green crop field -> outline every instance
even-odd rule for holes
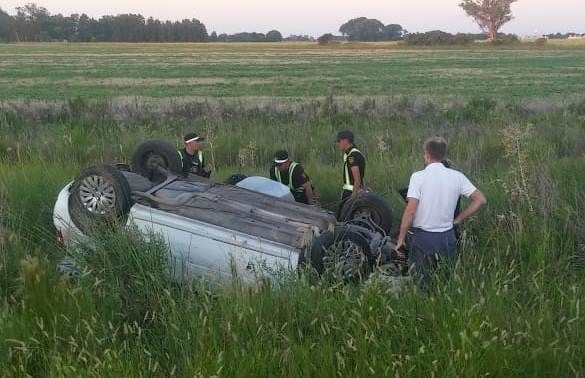
[[[501,98],[544,97],[552,96],[564,98],[582,94],[585,90],[585,48],[568,44],[560,44],[539,48],[523,46],[517,49],[499,50],[489,48],[436,50],[417,50],[400,48],[394,44],[347,44],[324,47],[307,43],[278,44],[167,44],[163,45],[133,44],[114,44],[0,45],[0,100],[28,99],[59,100],[64,97],[105,98],[115,96],[178,97],[191,96],[237,97],[247,96],[310,97],[333,94],[344,96],[389,96],[404,95],[464,98],[491,96]]]
[[[585,370],[585,316],[581,311],[585,285],[585,45],[577,42],[445,49],[412,49],[389,43],[347,44],[320,47],[315,44],[0,44],[0,371],[2,376],[318,376],[581,376]],[[91,246],[72,256],[85,272],[75,281],[59,276],[54,265],[67,253],[55,243],[51,215],[57,192],[87,165],[128,161],[134,147],[145,138],[161,137],[177,143],[186,131],[197,130],[208,136],[207,150],[218,182],[237,172],[266,175],[274,151],[285,147],[304,164],[321,196],[323,206],[334,210],[340,190],[342,157],[333,147],[337,130],[352,128],[368,160],[366,183],[392,204],[396,225],[404,206],[396,190],[407,184],[411,173],[422,168],[422,142],[436,133],[450,140],[450,157],[488,197],[488,207],[464,226],[459,262],[452,278],[425,296],[409,286],[393,294],[382,281],[361,285],[313,284],[291,272],[280,280],[245,288],[237,282],[216,288],[204,282],[176,284],[168,278],[164,244],[146,242],[130,231],[107,231],[94,237]]]

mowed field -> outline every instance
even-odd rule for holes
[[[409,49],[396,44],[343,44],[325,47],[305,43],[255,44],[33,44],[0,45],[0,376],[89,376],[290,377],[441,376],[583,376],[585,364],[585,218],[585,44],[577,42],[549,42],[545,47],[530,43],[495,48]],[[430,295],[422,294],[409,284],[396,293],[382,279],[359,285],[344,285],[327,279],[317,283],[293,272],[248,288],[235,281],[217,288],[204,281],[177,283],[169,278],[166,246],[159,241],[146,242],[130,230],[103,230],[77,251],[64,251],[55,241],[51,210],[59,190],[89,165],[128,161],[135,146],[148,137],[164,138],[179,145],[183,133],[196,130],[207,136],[206,152],[218,182],[237,172],[266,176],[275,150],[285,148],[304,165],[328,210],[336,207],[342,184],[342,155],[333,147],[337,130],[351,128],[368,160],[366,183],[393,205],[395,228],[405,205],[397,192],[422,165],[422,144],[427,137],[440,134],[449,140],[451,160],[488,196],[488,207],[462,228],[459,261],[450,281],[438,282]],[[84,271],[76,280],[61,276],[54,267],[66,255]]]
[[[265,96],[288,97],[325,96],[331,94],[346,96],[395,96],[399,95],[464,98],[494,96],[501,98],[544,97],[570,97],[585,92],[585,49],[576,42],[557,42],[541,48],[530,43],[507,49],[480,48],[470,49],[409,49],[388,43],[366,44],[343,44],[321,47],[314,43],[245,44],[62,44],[0,45],[0,100],[28,99],[57,100],[67,97],[102,98],[118,96],[175,97],[180,96],[251,97]]]

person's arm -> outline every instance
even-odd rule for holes
[[[307,182],[303,184],[303,186],[307,200],[307,201],[309,205],[313,205],[314,203],[314,195],[311,183],[312,182],[308,181]]]
[[[353,166],[351,167],[351,171],[353,178],[353,187],[354,185],[353,195],[355,195],[362,191],[361,174],[358,166]]]
[[[470,196],[471,202],[468,207],[459,214],[454,220],[454,225],[458,225],[463,223],[467,219],[473,216],[478,213],[481,208],[487,204],[487,200],[483,193],[476,189]]]
[[[269,178],[274,181],[278,181],[277,180],[275,172],[275,166],[273,165],[272,164],[269,170]]]
[[[400,249],[405,246],[406,242],[406,236],[409,230],[412,226],[415,214],[418,207],[419,201],[414,198],[408,198],[408,203],[404,211],[402,218],[399,235],[397,241],[396,247],[396,251],[401,255]]]
[[[401,256],[404,254],[399,250],[406,245],[406,237],[409,230],[412,227],[421,196],[421,184],[418,173],[416,173],[411,176],[409,183],[408,190],[404,199],[407,201],[407,205],[403,213],[400,229],[397,241],[396,251]]]
[[[206,166],[206,160],[204,156],[202,160],[200,163],[201,164],[200,171],[202,173],[201,175],[206,178],[210,178],[211,174],[211,169]]]
[[[185,177],[187,177],[190,171],[190,168],[187,163],[186,165],[185,158],[180,151],[178,152],[180,157],[182,168],[182,175]]]

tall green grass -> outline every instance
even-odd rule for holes
[[[501,376],[580,375],[584,368],[585,324],[580,308],[583,295],[585,184],[585,122],[582,102],[535,113],[520,103],[498,103],[485,99],[447,107],[405,99],[389,104],[369,100],[347,106],[330,98],[289,108],[228,105],[186,104],[179,110],[129,119],[104,110],[103,105],[78,101],[44,114],[0,112],[0,298],[0,369],[5,375],[90,376],[397,376]],[[67,253],[52,242],[51,209],[59,189],[85,166],[99,162],[127,161],[134,146],[148,136],[179,140],[184,131],[195,129],[209,135],[208,155],[213,155],[214,177],[221,180],[236,172],[266,174],[274,150],[286,148],[305,165],[327,207],[334,208],[341,184],[341,157],[333,145],[336,130],[353,128],[368,159],[367,181],[395,207],[397,220],[403,205],[395,190],[408,183],[411,172],[422,167],[421,146],[426,136],[444,134],[451,144],[451,159],[488,195],[489,207],[464,227],[460,260],[451,281],[440,283],[428,297],[408,286],[397,294],[382,282],[353,286],[309,282],[293,273],[277,282],[262,281],[250,288],[237,281],[217,288],[205,282],[175,282],[171,277],[165,245],[156,239],[148,244],[131,231],[104,231],[74,255],[84,273],[75,281],[58,276],[54,262]]]

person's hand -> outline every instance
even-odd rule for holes
[[[397,241],[396,245],[395,250],[398,256],[398,257],[403,258],[405,255],[403,251],[402,250],[405,246],[405,242],[404,238],[399,238]]]

